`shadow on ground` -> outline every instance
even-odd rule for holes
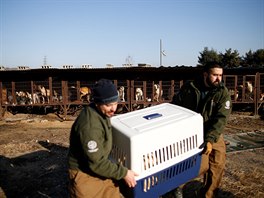
[[[56,144],[55,144],[42,141],[38,143],[43,146],[46,150],[41,150],[13,158],[7,158],[3,156],[0,156],[0,186],[4,192],[5,196],[4,197],[16,198],[17,197],[21,198],[32,197],[37,198],[50,197],[63,198],[68,197],[67,188],[68,181],[67,176],[67,148]],[[184,198],[192,198],[199,197],[197,193],[202,186],[202,181],[194,180],[184,184],[183,191]],[[232,193],[219,190],[216,198],[233,198],[234,196]],[[166,194],[165,198],[173,198],[173,194]]]
[[[50,197],[63,198],[67,197],[67,163],[66,159],[67,155],[67,148],[62,146],[51,143],[43,142],[38,143],[47,149],[34,152],[17,157],[13,158],[7,158],[4,156],[0,156],[0,186],[4,194],[8,198],[13,198],[20,197],[18,198],[31,197],[37,198],[40,197]]]
[[[183,197],[186,198],[199,198],[203,197],[199,194],[199,189],[201,189],[203,185],[203,184],[200,180],[199,182],[200,178],[199,180],[193,180],[185,184],[184,185],[182,188]],[[215,193],[215,198],[235,198],[235,196],[230,192],[224,191],[220,189],[218,189],[216,195]],[[174,190],[170,192],[169,192],[161,197],[163,198],[176,198],[177,196]]]

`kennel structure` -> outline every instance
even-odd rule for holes
[[[122,95],[117,113],[124,113],[140,109],[162,103],[171,102],[173,95],[177,93],[181,87],[186,81],[193,80],[202,74],[202,67],[176,67],[161,67],[157,68],[147,67],[111,68],[98,68],[82,69],[78,68],[64,69],[51,68],[47,69],[26,69],[22,70],[8,69],[4,69],[0,70],[0,120],[4,117],[5,112],[9,112],[13,114],[20,113],[32,113],[36,114],[54,112],[65,121],[68,116],[76,115],[82,107],[89,104],[91,97],[91,92],[82,93],[83,88],[92,88],[95,82],[102,78],[106,78],[112,80],[119,90],[123,90]],[[225,68],[224,73],[223,80],[231,96],[233,107],[237,109],[249,109],[253,115],[263,114],[264,110],[264,68],[259,67],[257,68]],[[141,96],[137,98],[137,90],[141,90]]]

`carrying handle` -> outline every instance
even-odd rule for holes
[[[154,114],[150,114],[142,117],[148,120],[153,120],[151,119],[157,118],[162,116],[162,114],[156,113],[152,113]]]

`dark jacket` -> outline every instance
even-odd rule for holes
[[[202,80],[197,80],[195,81],[189,81],[182,86],[180,90],[173,98],[172,103],[189,109],[201,114],[204,120],[204,141],[213,143],[218,141],[219,136],[223,133],[224,128],[228,118],[231,112],[232,105],[230,96],[227,89],[222,82],[219,87],[215,88],[206,89]],[[204,98],[200,95],[205,93],[207,92]]]
[[[127,168],[112,162],[108,158],[112,148],[112,129],[109,118],[102,115],[97,111],[94,104],[90,104],[89,106],[84,108],[74,123],[71,129],[70,140],[70,144],[68,156],[69,168],[72,169],[80,170],[91,175],[100,177],[116,179],[117,180],[124,178],[127,172]]]

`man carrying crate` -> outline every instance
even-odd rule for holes
[[[114,163],[109,160],[109,155],[112,149],[112,127],[110,123],[110,119],[114,114],[117,108],[118,100],[118,93],[114,84],[110,80],[102,79],[95,84],[93,91],[93,97],[94,101],[84,108],[73,124],[71,130],[69,151],[68,155],[69,169],[69,196],[72,198],[120,198],[121,196],[119,189],[115,181],[123,179],[129,187],[135,187],[136,183],[135,176],[138,176],[134,172],[119,164]]]
[[[222,82],[223,68],[218,63],[212,62],[204,66],[203,77],[194,81],[190,81],[183,85],[178,93],[173,98],[172,103],[189,109],[201,114],[204,120],[204,145],[205,145],[202,156],[202,160],[199,175],[204,175],[204,184],[199,193],[200,197],[212,198],[220,184],[224,171],[226,159],[226,148],[223,136],[223,131],[228,118],[231,112],[231,99],[227,89]],[[178,188],[174,191],[177,197],[182,197],[182,192],[181,188]]]

